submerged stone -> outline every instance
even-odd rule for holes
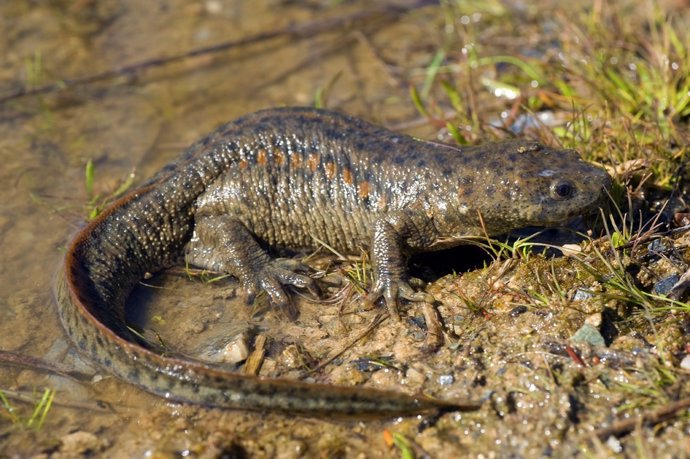
[[[570,339],[571,341],[587,343],[593,346],[605,346],[605,341],[598,329],[589,323],[585,323],[581,328],[576,331]]]

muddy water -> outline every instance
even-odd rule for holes
[[[84,172],[88,159],[95,164],[94,195],[107,196],[133,172],[139,181],[179,154],[185,146],[223,122],[247,112],[271,106],[313,104],[318,89],[328,88],[327,105],[350,113],[390,123],[412,114],[405,90],[373,54],[372,47],[385,47],[389,57],[401,62],[412,56],[414,39],[433,32],[438,12],[429,9],[408,14],[396,21],[379,20],[330,31],[316,31],[308,37],[269,40],[187,60],[42,96],[13,99],[0,107],[0,200],[0,349],[38,358],[84,375],[78,381],[42,371],[3,364],[0,371],[0,389],[33,399],[46,388],[57,389],[55,404],[39,432],[0,417],[0,455],[60,452],[68,455],[82,451],[138,457],[150,452],[165,454],[189,449],[212,456],[214,451],[231,450],[235,442],[251,452],[295,456],[318,444],[317,451],[367,450],[372,437],[364,425],[340,425],[286,417],[207,410],[171,405],[100,373],[78,357],[67,342],[56,316],[51,292],[53,277],[68,237],[82,223],[88,211]],[[367,3],[328,7],[327,2],[209,1],[160,1],[52,2],[43,6],[21,1],[0,2],[0,55],[5,56],[0,71],[0,94],[8,94],[22,84],[35,87],[64,78],[75,78],[145,60],[251,36],[295,24],[323,21],[366,9]],[[209,316],[222,323],[223,313],[233,306],[232,294],[214,292],[179,307],[188,310],[209,300]],[[181,321],[163,310],[143,317],[182,324],[180,332],[200,332],[193,313]],[[30,415],[31,405],[11,398],[24,421]],[[375,429],[375,448],[385,451],[380,428]],[[169,331],[165,339],[175,347],[175,334]]]

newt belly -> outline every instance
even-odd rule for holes
[[[313,280],[271,259],[261,245],[295,249],[313,249],[323,242],[343,253],[359,253],[362,247],[370,252],[375,279],[368,301],[383,299],[392,317],[399,318],[399,299],[424,300],[429,296],[415,291],[407,284],[405,260],[409,254],[457,245],[469,237],[500,234],[525,226],[551,226],[597,208],[612,180],[604,170],[582,161],[576,151],[552,149],[531,141],[516,140],[471,147],[456,147],[414,139],[335,112],[305,108],[263,110],[228,123],[189,148],[185,154],[128,195],[118,200],[78,233],[69,245],[57,287],[58,308],[67,333],[82,352],[110,372],[149,391],[173,400],[229,408],[287,411],[318,415],[409,414],[433,410],[476,409],[478,403],[441,400],[399,393],[248,376],[221,370],[200,362],[163,355],[129,331],[124,320],[125,302],[131,291],[146,273],[155,273],[175,263],[183,254],[191,265],[237,276],[249,298],[264,290],[274,306],[289,309],[290,301],[282,286],[313,287]]]

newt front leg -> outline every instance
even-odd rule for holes
[[[375,283],[366,300],[370,305],[383,296],[389,313],[394,320],[400,321],[398,298],[402,298],[410,301],[421,302],[433,302],[433,296],[423,292],[415,292],[409,284],[406,266],[408,253],[413,250],[424,247],[433,241],[434,233],[433,225],[429,219],[415,218],[414,214],[407,212],[398,212],[383,216],[376,220],[373,226],[371,253],[375,278]]]

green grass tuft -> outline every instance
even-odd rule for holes
[[[43,427],[49,412],[51,410],[56,392],[55,390],[46,388],[43,392],[40,397],[35,399],[34,406],[32,410],[26,417],[22,414],[22,410],[13,405],[3,391],[0,389],[0,415],[7,418],[12,424],[20,426],[27,429],[32,429],[39,432]]]

